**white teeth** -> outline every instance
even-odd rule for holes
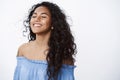
[[[34,24],[35,28],[37,26],[42,26],[39,24]]]

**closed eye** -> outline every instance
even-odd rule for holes
[[[37,13],[33,13],[32,18],[36,18],[37,17]]]
[[[40,16],[43,18],[47,18],[47,16]]]
[[[38,16],[32,16],[32,18],[36,18]]]

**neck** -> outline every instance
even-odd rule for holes
[[[42,34],[44,35],[38,34],[36,34],[36,38],[35,42],[38,46],[39,44],[39,47],[48,47],[48,42],[50,37],[50,33],[46,34]]]

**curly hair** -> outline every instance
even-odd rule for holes
[[[64,61],[69,61],[73,63],[74,65],[75,58],[74,60],[74,56],[76,53],[76,44],[74,42],[74,38],[72,34],[70,29],[70,25],[68,23],[66,19],[66,17],[62,10],[55,4],[50,2],[44,2],[40,3],[33,5],[34,6],[30,9],[29,14],[27,18],[24,22],[24,26],[26,27],[26,31],[27,29],[28,28],[30,32],[29,35],[29,41],[32,41],[36,39],[36,36],[32,31],[30,27],[30,23],[31,17],[33,14],[33,13],[37,7],[43,6],[47,8],[50,11],[51,15],[52,27],[54,28],[51,32],[50,38],[48,44],[49,48],[50,48],[48,53],[46,59],[48,63],[47,71],[48,79],[49,80],[57,80],[57,76],[59,72],[59,71],[61,68]]]

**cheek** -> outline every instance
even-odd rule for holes
[[[47,23],[50,27],[51,25],[51,20],[48,20]]]
[[[30,26],[32,26],[33,22],[34,21],[30,20]]]
[[[43,21],[43,25],[44,24],[49,27],[51,25],[51,21],[47,20],[48,21]]]

